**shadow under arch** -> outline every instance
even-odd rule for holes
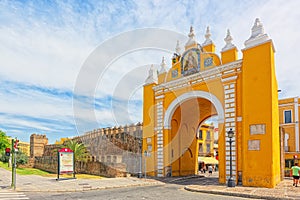
[[[210,101],[215,107],[218,114],[218,121],[219,123],[223,123],[224,121],[224,109],[222,104],[216,96],[208,92],[202,91],[192,91],[181,95],[171,102],[171,103],[168,107],[165,113],[164,124],[164,128],[166,129],[170,129],[171,127],[171,125],[172,117],[178,105],[187,100],[195,98],[202,98]]]

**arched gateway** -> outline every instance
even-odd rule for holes
[[[198,169],[198,149],[196,133],[201,123],[211,116],[217,115],[219,124],[219,183],[226,183],[230,173],[230,154],[227,133],[231,128],[235,133],[232,145],[232,161],[233,177],[235,181],[242,179],[243,186],[274,187],[280,180],[280,147],[278,109],[277,83],[275,75],[274,58],[274,49],[272,41],[264,32],[262,24],[256,19],[249,39],[245,41],[245,47],[242,51],[243,59],[237,59],[237,49],[232,43],[232,38],[228,30],[225,40],[226,44],[221,53],[221,59],[215,52],[215,47],[210,37],[210,32],[207,28],[206,41],[200,46],[196,41],[192,26],[184,52],[180,52],[179,42],[172,60],[172,67],[168,71],[163,59],[159,73],[151,66],[144,88],[143,123],[143,152],[149,152],[145,158],[148,175],[161,177],[166,176],[178,176],[196,174]]]

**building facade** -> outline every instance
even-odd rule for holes
[[[199,151],[198,156],[203,157],[210,157],[214,156],[214,125],[204,124],[202,125],[201,125],[196,137],[197,137],[198,141],[198,147]]]
[[[283,135],[284,152],[285,166],[286,168],[290,168],[294,163],[294,162],[298,162],[298,159],[295,159],[295,156],[300,159],[300,150],[299,123],[300,119],[299,112],[299,106],[300,106],[299,102],[300,102],[298,97],[293,97],[295,98],[288,98],[279,100],[279,114],[280,126],[283,128],[284,132],[283,130],[284,137]]]

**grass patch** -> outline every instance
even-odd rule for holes
[[[35,175],[46,176],[51,173],[38,169],[34,168],[17,168],[16,170],[17,174],[24,175]]]
[[[7,170],[11,170],[11,168],[10,166],[9,168],[7,163],[4,163],[0,161],[0,167],[6,169]]]
[[[33,168],[17,168],[16,170],[17,174],[22,175],[37,175],[47,177],[53,177],[53,178],[57,177],[57,174],[50,173],[39,169]],[[84,174],[76,174],[76,178],[79,179],[101,179],[104,177],[94,175]],[[12,170],[11,167],[8,167],[8,164],[0,161],[0,167],[10,171]],[[59,176],[62,178],[72,178],[73,176],[73,174],[64,174]]]
[[[50,174],[50,173],[39,169],[33,168],[17,168],[16,171],[17,174],[22,175],[35,175],[46,176]],[[0,167],[10,171],[13,169],[10,167],[9,168],[7,163],[0,162]]]

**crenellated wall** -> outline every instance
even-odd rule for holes
[[[92,131],[87,132],[83,135],[72,138],[70,139],[84,144],[90,154],[87,163],[75,163],[79,173],[83,173],[108,176],[113,177],[126,175],[125,172],[135,174],[140,171],[140,147],[139,142],[142,135],[142,126],[141,122],[136,124],[128,125],[117,127],[96,129]],[[47,145],[48,140],[45,135],[32,134],[31,136],[30,145],[32,154],[32,158],[35,158],[34,167],[37,168],[56,173],[57,169],[57,158],[56,153],[61,145],[57,144],[51,144]]]

